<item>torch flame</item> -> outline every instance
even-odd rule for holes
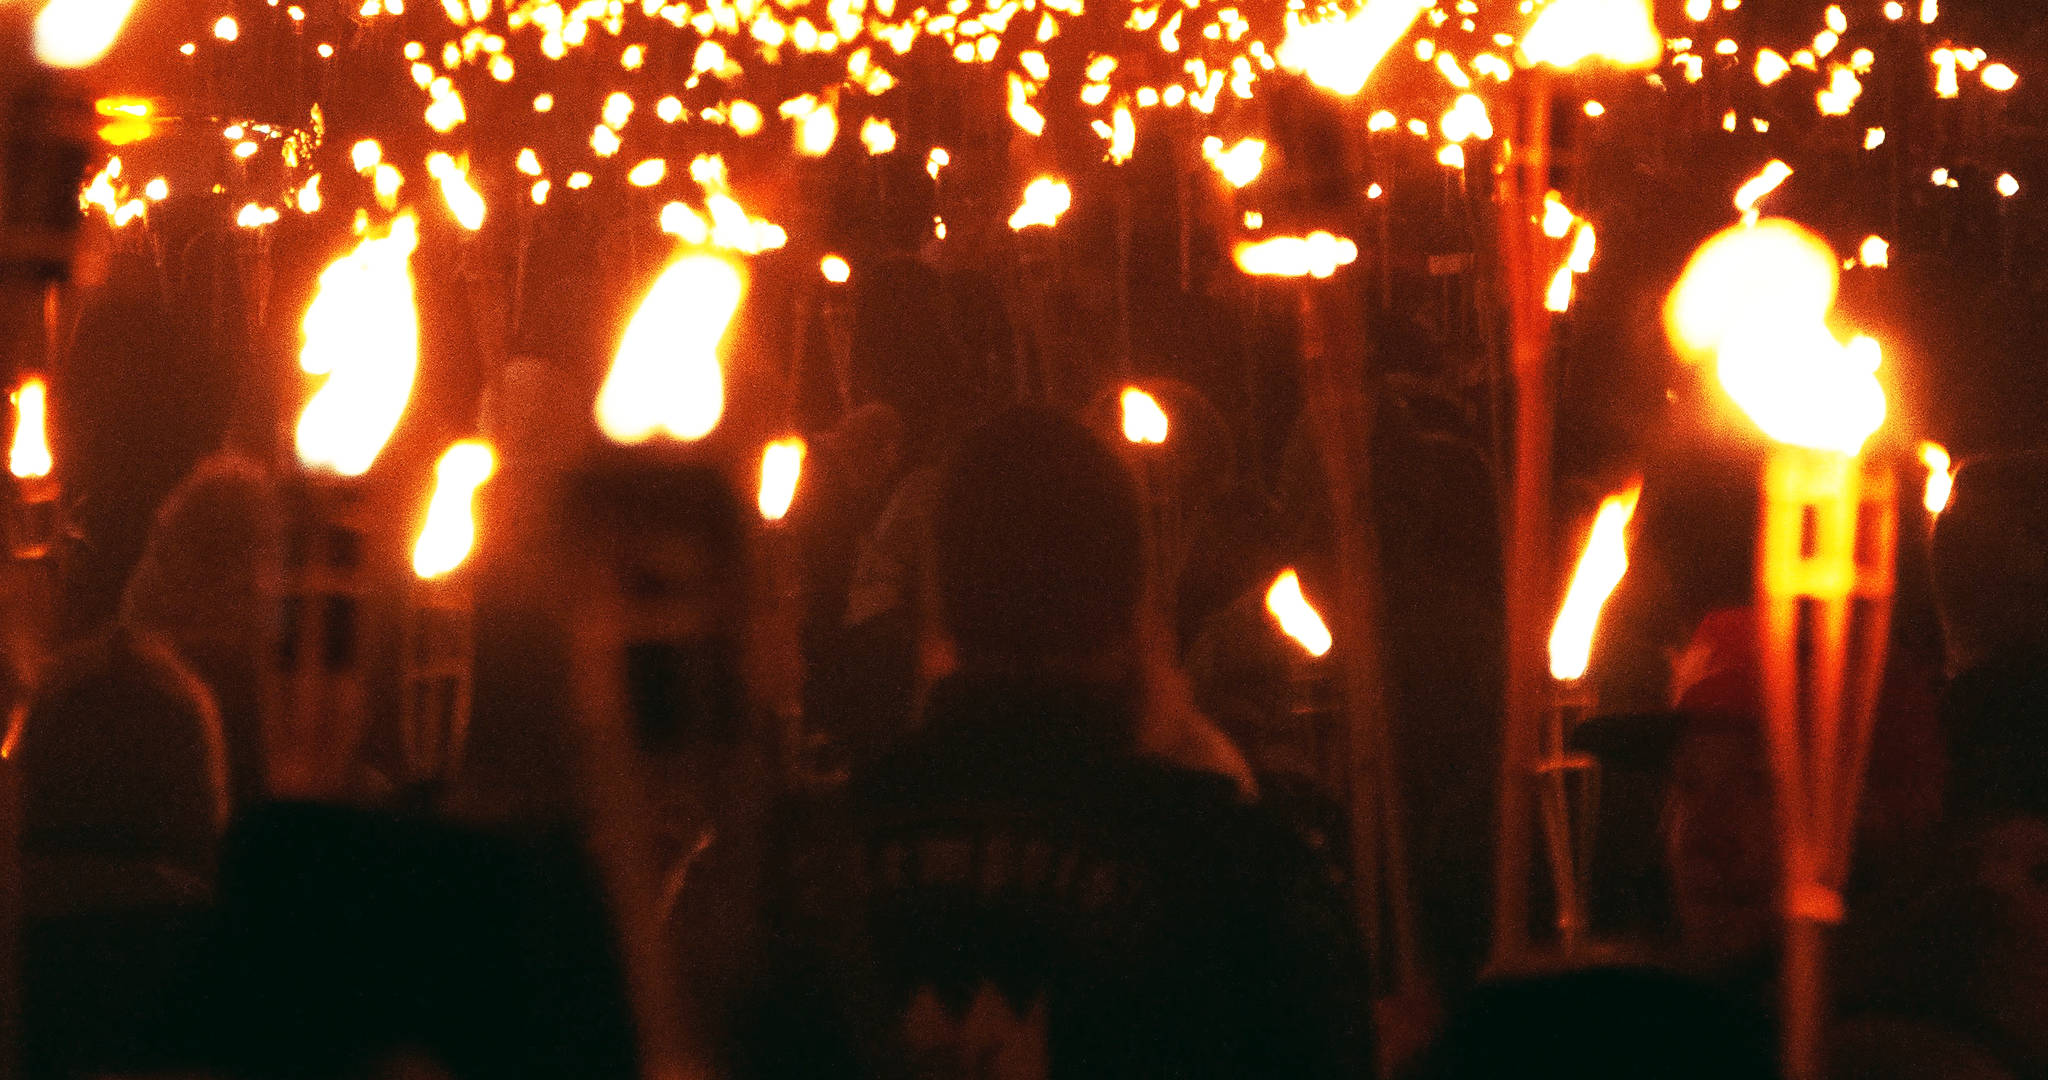
[[[1123,433],[1128,441],[1135,444],[1165,444],[1169,428],[1168,416],[1153,396],[1138,387],[1126,387],[1121,396]]]
[[[1357,258],[1357,246],[1349,239],[1320,230],[1303,237],[1277,237],[1262,241],[1239,243],[1234,250],[1234,259],[1240,270],[1250,275],[1329,278],[1339,267],[1352,264]]]
[[[417,370],[418,323],[409,258],[418,243],[416,221],[409,213],[396,219],[385,236],[366,236],[352,253],[337,260],[320,274],[318,291],[303,320],[302,371],[327,378],[303,410],[296,431],[296,449],[304,465],[350,477],[366,473],[397,425],[409,398]]]
[[[1369,0],[1356,12],[1305,23],[1290,12],[1287,21],[1287,32],[1276,58],[1287,70],[1304,74],[1311,82],[1347,97],[1360,92],[1383,57],[1408,31],[1422,12],[1433,6],[1433,0]]]
[[[16,425],[10,453],[10,472],[19,479],[33,479],[49,476],[53,468],[53,458],[47,439],[47,384],[39,377],[29,377],[10,397],[16,407]]]
[[[495,472],[496,460],[492,447],[482,440],[462,440],[451,445],[440,458],[435,469],[435,486],[413,554],[413,568],[422,580],[441,577],[461,565],[473,548],[476,535],[473,502],[476,490]]]
[[[53,67],[72,69],[87,67],[97,62],[111,49],[134,5],[134,0],[51,0],[37,16],[34,26],[34,48],[38,61]]]
[[[1938,515],[1944,511],[1951,497],[1954,481],[1951,456],[1947,450],[1939,444],[1930,441],[1922,443],[1919,449],[1919,458],[1928,470],[1923,502],[1929,514]]]
[[[1266,598],[1267,607],[1284,632],[1298,643],[1313,657],[1325,656],[1334,643],[1327,626],[1303,594],[1297,572],[1290,568],[1280,574],[1269,589]]]
[[[1592,642],[1603,607],[1624,576],[1628,566],[1626,530],[1640,498],[1640,480],[1624,491],[1607,497],[1599,509],[1587,545],[1575,571],[1549,641],[1550,668],[1553,678],[1568,682],[1583,677],[1588,667]]]
[[[781,521],[791,508],[796,494],[807,449],[805,441],[798,436],[769,442],[763,452],[758,504],[761,515],[767,521]]]
[[[1072,194],[1068,183],[1053,177],[1038,177],[1027,186],[1021,204],[1008,220],[1009,227],[1016,231],[1031,227],[1053,227],[1071,206]]]
[[[1882,359],[1878,343],[1865,336],[1841,344],[1825,323],[1838,287],[1839,263],[1825,242],[1789,220],[1766,219],[1754,225],[1737,225],[1712,238],[1696,252],[1667,302],[1666,323],[1674,346],[1691,360],[1713,356],[1721,386],[1764,432],[1779,442],[1854,455],[1885,418],[1886,400],[1875,373]]]
[[[426,159],[428,173],[439,181],[444,199],[451,214],[464,229],[472,232],[481,229],[486,213],[486,204],[481,194],[470,184],[467,167],[445,153],[435,152]]]
[[[704,438],[717,426],[724,408],[723,375],[716,350],[742,298],[744,283],[740,268],[722,258],[701,252],[678,259],[656,281],[629,324],[596,402],[596,415],[602,431],[614,441],[638,445],[663,432],[686,441]]]
[[[1569,70],[1588,58],[1598,58],[1622,68],[1642,68],[1654,66],[1662,56],[1663,39],[1656,28],[1648,0],[1552,0],[1542,9],[1520,45],[1531,62]]]

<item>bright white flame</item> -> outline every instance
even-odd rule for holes
[[[1573,271],[1568,263],[1557,270],[1546,292],[1545,306],[1548,311],[1555,313],[1563,313],[1569,310],[1573,293]]]
[[[1922,503],[1930,515],[1938,515],[1944,511],[1951,497],[1954,481],[1951,456],[1947,450],[1939,444],[1930,441],[1921,443],[1918,457],[1928,470]]]
[[[297,454],[306,467],[354,477],[366,473],[398,424],[409,398],[417,370],[418,324],[409,259],[417,244],[417,221],[409,214],[398,217],[384,236],[366,236],[352,253],[337,260],[320,274],[317,293],[304,318],[300,366],[307,374],[327,377],[302,411],[296,431]]]
[[[49,66],[68,69],[84,68],[98,62],[113,46],[134,5],[134,0],[49,0],[38,15],[34,25],[34,47],[37,60]]]
[[[480,440],[461,440],[448,447],[435,467],[435,487],[412,555],[415,574],[425,580],[440,577],[460,566],[474,548],[476,529],[473,504],[475,492],[494,472],[497,460],[490,444]]]
[[[787,514],[795,498],[807,449],[805,441],[800,436],[772,441],[765,446],[762,458],[758,506],[764,521],[781,521]]]
[[[1624,576],[1628,566],[1626,531],[1640,497],[1640,481],[1627,490],[1608,497],[1601,506],[1548,641],[1552,678],[1569,682],[1583,677],[1588,669],[1596,627],[1605,604]]]
[[[1362,8],[1353,14],[1305,22],[1291,11],[1287,17],[1287,33],[1277,53],[1277,61],[1287,70],[1303,74],[1314,83],[1346,97],[1359,93],[1387,52],[1405,35],[1421,13],[1433,6],[1433,0],[1366,0]]]
[[[1996,183],[1996,189],[2001,196],[2010,197],[2017,195],[2020,190],[2020,185],[2016,178],[2009,172],[1998,176]]]
[[[1235,262],[1243,272],[1258,276],[1279,276],[1329,278],[1339,267],[1352,264],[1358,256],[1354,241],[1320,230],[1303,237],[1286,236],[1237,244],[1233,253]]]
[[[1244,188],[1260,174],[1266,143],[1262,140],[1254,138],[1243,139],[1226,150],[1220,138],[1209,135],[1202,144],[1203,158],[1234,188]]]
[[[1884,268],[1888,266],[1889,244],[1881,236],[1869,235],[1861,244],[1859,250],[1859,260],[1863,266],[1870,268]]]
[[[1321,657],[1329,651],[1333,644],[1332,636],[1325,623],[1303,594],[1297,572],[1293,569],[1286,569],[1276,579],[1266,594],[1266,607],[1283,631],[1298,643],[1313,657]]]
[[[745,284],[739,267],[721,257],[702,253],[684,256],[666,269],[645,297],[627,329],[596,402],[596,417],[606,436],[619,443],[640,444],[661,433],[685,440],[703,439],[717,426],[724,409],[723,375],[717,350],[742,296]]]
[[[1017,232],[1029,227],[1054,227],[1064,213],[1071,207],[1072,195],[1069,185],[1064,181],[1051,177],[1038,177],[1027,186],[1021,204],[1008,220],[1009,227]]]
[[[863,145],[871,156],[890,153],[895,149],[898,141],[897,136],[890,123],[884,118],[870,117],[863,122],[860,134]]]
[[[1774,159],[1768,163],[1758,175],[1741,185],[1733,199],[1735,207],[1746,215],[1754,215],[1761,200],[1780,186],[1793,174],[1793,170],[1782,161]]]
[[[1521,49],[1530,61],[1569,70],[1588,58],[1597,58],[1623,68],[1653,67],[1662,56],[1663,39],[1656,28],[1648,0],[1552,0],[1539,11],[1535,23],[1521,41]]]
[[[842,285],[850,279],[850,266],[844,258],[835,254],[828,254],[821,259],[820,270],[823,277],[829,282]]]
[[[1164,445],[1168,435],[1169,421],[1167,414],[1152,395],[1137,387],[1127,387],[1121,393],[1122,427],[1125,438],[1132,444]]]
[[[30,377],[10,396],[16,410],[15,429],[10,450],[10,471],[16,478],[29,479],[45,477],[51,473],[54,463],[47,437],[47,385],[40,377]]]
[[[1875,374],[1883,356],[1877,342],[1865,336],[1841,344],[1825,324],[1838,286],[1839,263],[1825,242],[1789,220],[1770,219],[1732,227],[1708,241],[1696,252],[1666,304],[1666,324],[1675,348],[1689,359],[1714,358],[1720,385],[1769,437],[1794,445],[1854,454],[1885,419],[1887,401]]]

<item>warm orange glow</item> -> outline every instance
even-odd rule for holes
[[[306,467],[354,477],[367,472],[402,417],[416,376],[418,353],[418,322],[409,259],[417,244],[417,222],[409,213],[394,220],[386,234],[366,236],[352,253],[337,260],[321,273],[316,294],[303,319],[302,371],[326,378],[302,411],[295,436],[298,455]]]
[[[1841,344],[1825,322],[1837,292],[1839,264],[1829,246],[1802,227],[1782,219],[1769,219],[1735,226],[1712,238],[1696,252],[1667,302],[1665,323],[1675,348],[1690,360],[1713,358],[1721,387],[1768,436],[1792,445],[1854,454],[1885,419],[1886,400],[1875,373],[1883,358],[1877,342],[1861,335]]]
[[[450,445],[435,467],[435,486],[423,525],[413,550],[413,568],[422,579],[434,579],[455,570],[467,557],[475,544],[474,493],[495,472],[496,458],[490,443],[479,440],[463,440]]]
[[[1278,62],[1289,71],[1300,73],[1316,84],[1346,97],[1358,94],[1388,51],[1405,35],[1421,13],[1433,6],[1432,0],[1366,0],[1360,11],[1307,22],[1291,11],[1287,18],[1287,33],[1277,53]]]
[[[1869,235],[1859,246],[1859,259],[1862,265],[1869,268],[1884,268],[1888,266],[1890,244],[1878,235]]]
[[[844,258],[835,254],[828,254],[821,259],[820,268],[822,276],[829,282],[842,285],[850,279],[850,266]]]
[[[1737,209],[1746,215],[1754,215],[1761,200],[1780,186],[1792,175],[1793,170],[1781,160],[1769,161],[1758,175],[1741,185],[1734,197],[1734,203]]]
[[[427,172],[438,181],[445,202],[451,214],[464,229],[472,232],[481,229],[486,213],[486,205],[481,195],[470,183],[466,165],[458,162],[445,153],[435,152],[426,159]]]
[[[1276,276],[1329,278],[1339,267],[1352,264],[1357,259],[1357,248],[1352,240],[1317,230],[1305,237],[1277,237],[1261,241],[1239,243],[1233,251],[1235,262],[1243,272],[1258,276]]]
[[[1656,29],[1649,0],[1552,0],[1538,12],[1535,23],[1521,41],[1521,49],[1531,62],[1569,69],[1588,59],[1599,59],[1623,68],[1653,67],[1662,56],[1663,39]]]
[[[1168,435],[1169,418],[1153,395],[1137,387],[1126,387],[1121,394],[1122,427],[1125,438],[1131,443],[1156,445],[1165,444]]]
[[[787,514],[795,498],[807,449],[805,441],[798,436],[769,442],[765,447],[762,459],[758,506],[764,521],[781,521]]]
[[[34,25],[34,47],[37,59],[48,66],[70,69],[87,67],[97,62],[111,49],[134,5],[134,0],[49,0],[38,15]]]
[[[1030,227],[1054,227],[1064,213],[1071,207],[1072,195],[1069,185],[1064,181],[1051,177],[1038,177],[1027,186],[1021,204],[1008,220],[1009,227],[1017,231]]]
[[[724,409],[723,374],[717,350],[742,297],[745,282],[739,267],[723,258],[702,253],[683,256],[662,273],[641,303],[625,333],[596,402],[596,414],[601,430],[613,441],[638,445],[661,433],[688,441],[704,438],[717,426]]]
[[[1640,496],[1640,481],[1624,491],[1608,497],[1601,505],[1549,639],[1550,670],[1554,679],[1569,681],[1584,677],[1588,666],[1595,632],[1603,607],[1624,576],[1628,566],[1626,531]]]
[[[1547,310],[1554,313],[1563,313],[1569,310],[1573,293],[1573,271],[1569,264],[1559,267],[1546,291],[1545,305]]]
[[[1234,188],[1244,188],[1260,174],[1266,143],[1260,139],[1246,138],[1225,150],[1221,138],[1209,135],[1202,144],[1203,158]]]
[[[1928,470],[1923,499],[1923,504],[1930,515],[1938,515],[1946,509],[1952,493],[1954,481],[1951,456],[1945,448],[1939,444],[1930,441],[1921,443],[1918,456]]]
[[[1324,656],[1333,645],[1333,639],[1325,623],[1303,594],[1297,572],[1293,569],[1286,569],[1276,579],[1266,594],[1266,607],[1283,631],[1297,642],[1313,657]]]
[[[47,384],[39,377],[30,377],[10,396],[16,411],[15,429],[10,450],[10,471],[16,478],[29,479],[45,477],[51,473],[54,464],[47,438]]]

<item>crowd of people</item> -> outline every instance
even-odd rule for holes
[[[726,1076],[749,1077],[1776,1076],[1778,856],[1748,587],[1689,582],[1699,544],[1748,550],[1736,529],[1707,541],[1690,478],[1651,476],[1618,626],[1646,660],[1614,682],[1657,685],[1655,707],[1592,720],[1574,736],[1610,773],[1593,897],[1600,950],[1565,962],[1436,972],[1432,1008],[1390,1007],[1350,881],[1327,691],[1258,603],[1277,565],[1296,565],[1310,597],[1328,594],[1327,515],[1310,509],[1261,545],[1230,542],[1255,516],[1224,500],[1189,506],[1173,476],[1130,458],[1101,416],[1012,407],[930,453],[907,453],[902,417],[875,405],[818,439],[792,519],[797,715],[762,707],[716,642],[751,641],[747,592],[711,585],[661,650],[625,649],[630,720],[620,769],[577,767],[601,756],[567,628],[520,568],[477,580],[476,703],[462,768],[409,784],[374,694],[346,756],[279,723],[270,691],[290,530],[270,475],[232,456],[207,459],[161,507],[114,623],[36,663],[16,663],[6,774],[19,791],[15,1010],[25,1076],[207,1075],[233,1078]],[[2048,507],[2034,505],[2038,463],[2019,457],[1966,464],[1931,541],[1931,604],[1905,590],[1879,717],[1846,923],[1835,938],[1831,1056],[1841,1077],[2048,1077],[2048,588]],[[682,523],[684,582],[743,575],[745,532],[729,492],[687,503],[710,520]],[[544,551],[532,521],[505,525],[503,545]]]

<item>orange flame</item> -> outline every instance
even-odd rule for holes
[[[1734,226],[1708,241],[1694,255],[1666,304],[1666,326],[1675,347],[1691,360],[1713,357],[1722,388],[1766,434],[1779,442],[1854,455],[1885,418],[1887,401],[1875,374],[1883,356],[1877,342],[1863,335],[1841,344],[1825,323],[1838,287],[1839,264],[1827,244],[1798,225],[1780,218]]]
[[[1294,12],[1287,16],[1287,33],[1277,53],[1278,62],[1289,71],[1300,73],[1318,85],[1347,97],[1359,93],[1387,52],[1406,34],[1421,13],[1433,6],[1433,0],[1368,0],[1358,12],[1304,23]]]
[[[366,237],[352,253],[337,260],[320,274],[318,291],[304,318],[300,366],[307,374],[327,377],[302,411],[296,433],[297,453],[305,466],[354,477],[367,472],[402,417],[416,376],[418,353],[418,323],[409,258],[417,244],[416,220],[409,214],[396,218],[386,235]]]
[[[596,416],[603,432],[617,443],[640,444],[661,433],[685,440],[703,439],[717,426],[724,409],[723,374],[716,351],[745,291],[743,275],[736,265],[712,254],[685,255],[664,271],[642,302],[627,329],[596,402]]]
[[[1153,396],[1138,387],[1126,387],[1121,396],[1123,433],[1128,441],[1137,444],[1161,445],[1166,441],[1169,428],[1168,416]]]
[[[51,0],[37,16],[34,26],[34,49],[38,60],[50,66],[71,69],[87,67],[97,62],[111,49],[134,5],[134,0]]]
[[[1053,227],[1072,204],[1072,194],[1068,183],[1053,177],[1045,176],[1033,180],[1027,187],[1021,204],[1008,220],[1009,227],[1016,231],[1031,227]]]
[[[53,469],[54,462],[47,438],[47,386],[43,378],[31,376],[10,397],[16,408],[16,424],[10,452],[10,471],[18,479],[33,479],[47,477]]]
[[[448,574],[462,564],[474,547],[476,531],[473,503],[476,490],[495,472],[496,460],[491,444],[480,440],[462,440],[451,445],[440,458],[435,469],[436,482],[423,527],[414,546],[413,568],[421,579],[432,579]]]
[[[1578,564],[1549,639],[1550,670],[1553,678],[1569,682],[1583,677],[1588,667],[1594,636],[1603,607],[1624,576],[1628,566],[1626,530],[1640,498],[1640,480],[1624,491],[1607,497],[1598,511],[1587,545]]]
[[[1649,0],[1551,0],[1541,11],[1520,45],[1531,62],[1569,69],[1592,57],[1623,68],[1653,67],[1662,56],[1663,39],[1656,28]]]
[[[1948,451],[1939,444],[1930,441],[1921,443],[1918,456],[1928,470],[1923,500],[1924,505],[1929,514],[1938,515],[1944,511],[1952,494],[1954,482],[1951,457]]]
[[[1234,250],[1234,259],[1240,270],[1251,275],[1329,278],[1339,267],[1352,264],[1357,259],[1357,248],[1352,240],[1319,230],[1304,237],[1277,237],[1263,241],[1239,243]]]
[[[763,450],[758,506],[763,519],[773,522],[783,520],[792,506],[796,494],[807,449],[805,441],[798,436],[769,442]]]
[[[1297,642],[1313,657],[1324,656],[1334,644],[1331,634],[1320,616],[1303,594],[1297,572],[1291,568],[1280,573],[1266,594],[1266,607],[1283,631]]]

